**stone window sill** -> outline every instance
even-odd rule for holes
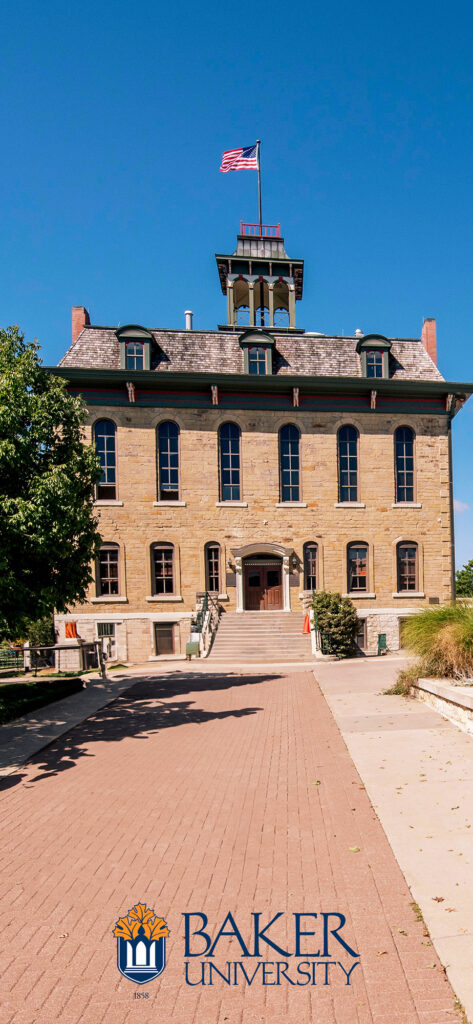
[[[145,598],[147,602],[182,602],[183,598],[181,595],[165,594],[161,595],[150,595]]]
[[[95,507],[104,507],[123,506],[124,502],[120,500],[110,499],[98,499],[93,502]]]
[[[229,599],[229,595],[226,593],[221,593],[223,594],[218,594],[218,600],[221,601],[228,601]]]
[[[215,503],[216,507],[242,507],[247,508],[249,504],[245,501],[227,500],[229,501],[219,501]]]
[[[416,502],[397,502],[392,504],[392,508],[422,508],[422,503]]]
[[[91,603],[128,603],[128,599],[126,596],[116,595],[99,595],[101,596],[91,597],[90,599]]]
[[[186,507],[187,503],[185,501],[177,500],[160,500],[158,501],[153,501],[153,507]]]
[[[359,592],[358,590],[354,592],[350,592],[342,594],[342,597],[346,598],[355,599],[376,599],[376,593],[372,592],[368,593],[363,591]]]
[[[288,501],[286,502],[280,502],[276,504],[276,508],[307,508],[307,503],[300,501]]]
[[[396,599],[397,598],[425,598],[425,592],[406,591],[404,592],[398,592],[392,593],[392,598]]]
[[[348,508],[346,509],[355,508],[366,508],[365,503],[357,502],[338,502],[334,504],[334,508]]]

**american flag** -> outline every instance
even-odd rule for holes
[[[231,150],[223,153],[220,169],[221,172],[227,172],[232,170],[247,169],[258,169],[257,143],[248,147]]]

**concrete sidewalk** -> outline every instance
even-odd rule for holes
[[[328,702],[415,899],[419,905],[447,974],[469,1017],[473,1019],[473,739],[420,702],[382,693],[395,682],[401,663],[387,659],[317,664],[314,673]]]

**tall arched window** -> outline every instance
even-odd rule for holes
[[[409,427],[403,426],[397,428],[394,435],[395,453],[395,498],[396,502],[414,502],[414,431]]]
[[[348,544],[347,555],[347,588],[348,592],[353,593],[368,592],[368,546],[363,542]]]
[[[176,501],[179,497],[179,429],[176,423],[169,421],[164,421],[158,425],[158,500]]]
[[[220,591],[220,547],[218,543],[213,542],[209,542],[205,547],[206,590],[219,594]]]
[[[120,591],[119,572],[119,546],[114,543],[103,543],[100,548],[97,558],[96,567],[96,586],[97,596],[114,596],[119,595]]]
[[[300,459],[299,452],[300,432],[294,425],[289,424],[282,427],[279,432],[280,476],[280,496],[282,501],[300,501]]]
[[[317,544],[313,542],[309,542],[304,545],[304,590],[309,591],[315,591],[317,588]]]
[[[400,542],[397,547],[397,588],[398,592],[410,592],[418,590],[418,548],[416,543],[412,542]]]
[[[151,578],[153,595],[170,595],[174,594],[175,587],[174,558],[174,549],[172,544],[160,543],[156,543],[151,546]]]
[[[240,483],[240,442],[241,432],[238,425],[230,421],[221,425],[219,431],[220,490],[220,501],[234,500],[239,501],[241,492]]]
[[[347,425],[340,428],[338,435],[338,461],[339,495],[339,502],[356,502],[358,498],[358,430],[353,426]]]
[[[97,487],[97,499],[111,500],[116,499],[116,426],[113,421],[106,419],[96,421],[94,428],[94,439],[97,453],[100,462],[101,474]]]

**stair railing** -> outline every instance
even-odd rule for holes
[[[209,655],[218,626],[221,612],[221,607],[216,599],[206,592],[206,597],[205,610],[203,617],[202,630],[200,636],[200,655],[203,659]]]

